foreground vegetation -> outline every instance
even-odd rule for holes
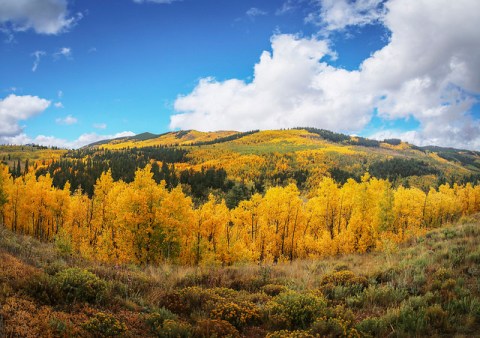
[[[392,245],[383,252],[347,255],[318,260],[298,260],[291,263],[252,265],[248,264],[228,267],[181,267],[174,265],[163,265],[154,267],[116,266],[78,258],[65,252],[61,244],[45,244],[31,238],[17,235],[0,227],[0,336],[51,337],[78,336],[104,337],[108,336],[181,337],[295,337],[442,336],[475,336],[480,329],[480,217],[463,217],[460,223],[434,230],[400,245]]]

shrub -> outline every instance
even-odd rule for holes
[[[356,329],[361,333],[365,335],[370,335],[376,337],[384,336],[388,333],[389,329],[388,325],[385,319],[380,317],[381,318],[367,318],[360,322],[356,325]]]
[[[287,287],[283,286],[285,285],[272,284],[268,284],[264,286],[260,289],[266,294],[273,297],[278,295],[283,292],[287,291]]]
[[[42,273],[34,275],[28,280],[25,287],[25,291],[32,297],[41,303],[46,304],[52,305],[57,303],[62,298],[60,292],[56,283],[54,279],[50,276]]]
[[[233,325],[226,321],[217,319],[207,319],[205,320],[201,320],[197,322],[194,332],[194,336],[203,338],[220,337],[228,337],[232,338],[241,337],[238,331]]]
[[[111,315],[103,312],[97,312],[92,318],[87,321],[82,325],[84,329],[92,334],[97,337],[99,336],[104,337],[110,337],[117,336],[125,332],[126,328],[125,324],[121,322]]]
[[[315,336],[306,331],[298,330],[293,331],[283,330],[279,330],[281,331],[276,331],[268,334],[267,333],[266,338],[314,338]]]
[[[312,325],[311,332],[317,336],[340,337],[360,337],[356,329],[351,327],[351,323],[347,320],[340,318],[330,317],[324,316],[317,319]]]
[[[53,277],[54,283],[62,295],[62,300],[67,303],[81,302],[98,303],[103,300],[106,293],[107,283],[89,271],[76,268],[69,268],[58,273]]]
[[[368,306],[376,306],[387,307],[398,304],[402,301],[407,297],[407,292],[402,289],[393,288],[392,286],[386,285],[376,286],[370,285],[368,288],[364,289],[362,293],[348,299],[347,300],[347,304],[351,306],[355,306],[360,308]]]
[[[68,324],[63,321],[57,318],[54,317],[49,320],[49,326],[53,333],[57,336],[67,336]]]
[[[164,307],[177,314],[188,315],[193,312],[202,310],[209,311],[213,305],[225,299],[219,295],[212,289],[205,289],[198,287],[188,287],[177,291],[177,290],[165,294],[162,298],[159,305],[160,306]]]
[[[293,329],[301,329],[308,328],[315,319],[322,314],[326,307],[326,303],[324,299],[313,294],[308,293],[300,293],[293,291],[289,291],[280,294],[274,298],[264,307],[265,314],[274,327]]]
[[[187,338],[192,336],[193,330],[191,325],[187,323],[175,320],[167,319],[163,323],[162,328],[154,333],[157,337],[164,338]]]
[[[165,321],[168,320],[174,320],[178,317],[169,310],[164,308],[160,308],[145,317],[145,321],[149,326],[152,332],[157,334],[163,330],[163,326]]]
[[[258,309],[254,304],[249,302],[245,302],[237,303],[229,301],[225,301],[216,304],[210,314],[213,319],[219,319],[227,321],[233,325],[238,328],[242,328],[248,325],[254,324],[256,322],[260,319],[260,313]]]
[[[426,309],[425,313],[426,319],[430,327],[438,329],[444,329],[447,325],[448,313],[442,309],[442,307],[438,304],[434,304]]]
[[[357,276],[352,272],[348,270],[341,270],[326,274],[322,278],[321,283],[321,289],[326,296],[331,299],[343,299],[349,296],[352,296],[362,291],[368,284],[368,282],[366,278],[362,276]]]
[[[425,316],[425,307],[418,308],[407,303],[392,312],[388,312],[385,319],[392,327],[396,331],[401,335],[415,336],[422,335],[426,334],[426,330],[428,326]]]

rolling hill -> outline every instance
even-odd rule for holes
[[[347,177],[359,177],[368,171],[375,176],[392,179],[413,177],[410,183],[416,184],[418,179],[413,176],[422,176],[431,183],[433,174],[436,178],[447,179],[454,181],[471,179],[480,174],[480,152],[433,146],[420,147],[394,139],[380,141],[346,135],[325,130],[312,128],[297,128],[299,129],[240,132],[229,131],[209,132],[201,132],[193,130],[172,132],[159,135],[146,133],[135,136],[103,141],[86,146],[85,149],[98,151],[135,149],[139,150],[151,147],[171,147],[181,149],[186,152],[185,158],[176,164],[177,169],[192,168],[199,171],[203,167],[223,167],[233,180],[250,180],[266,171],[282,170],[281,166],[287,171],[302,170],[312,172],[333,172],[337,179],[344,181]],[[410,170],[404,167],[423,167]]]

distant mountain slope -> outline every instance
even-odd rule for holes
[[[158,135],[150,133],[143,133],[130,137],[126,137],[110,140],[106,140],[90,144],[84,148],[96,147],[104,149],[115,149],[132,148],[134,147],[139,148],[155,146],[166,146],[177,145],[175,146],[191,145],[197,143],[207,143],[217,139],[223,138],[238,134],[238,132],[234,131],[201,132],[193,130],[185,130],[187,131],[170,132]]]
[[[177,147],[182,150],[183,162],[174,162],[177,170],[191,169],[199,171],[207,167],[223,168],[227,173],[229,178],[238,181],[263,182],[267,181],[275,185],[293,179],[297,182],[307,182],[326,175],[330,175],[339,182],[344,182],[349,178],[359,179],[366,171],[379,178],[387,178],[393,181],[409,179],[405,183],[425,188],[443,182],[477,182],[480,177],[480,152],[434,146],[420,147],[395,139],[380,141],[313,128],[297,128],[285,130],[270,130],[243,132],[228,131],[204,132],[189,130],[159,134],[145,133],[134,136],[98,142],[84,148],[90,151],[134,149],[144,153],[153,147]],[[160,157],[150,157],[152,160],[163,161]]]

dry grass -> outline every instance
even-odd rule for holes
[[[317,334],[335,337],[345,334],[365,336],[394,336],[455,335],[474,336],[480,329],[480,228],[478,215],[458,224],[430,231],[426,235],[384,252],[350,255],[319,260],[305,260],[273,265],[254,265],[185,267],[169,265],[143,267],[106,265],[63,255],[53,246],[0,229],[0,333],[9,336],[84,336],[99,334],[89,330],[104,330],[86,325],[87,318],[111,318],[112,323],[127,330],[123,336],[157,336],[167,329],[179,335],[198,336],[211,327],[219,332],[230,332],[243,336],[264,336],[269,332],[282,330],[282,335],[293,334],[284,330],[301,330],[295,334]],[[77,302],[68,306],[44,296],[45,289],[55,291],[54,276],[70,267],[86,268],[107,282],[106,299],[94,303]],[[156,318],[152,328],[148,318]],[[158,310],[163,306],[170,310]]]

